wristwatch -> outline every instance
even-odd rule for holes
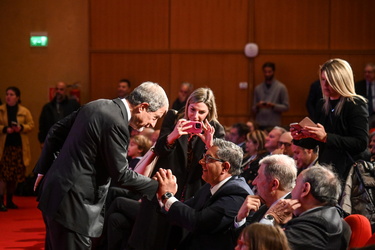
[[[162,201],[166,200],[174,196],[173,193],[169,192],[167,192],[161,196]]]
[[[270,221],[270,223],[271,221],[273,225],[274,224],[275,220],[274,216],[270,214],[266,214],[264,217],[265,219]]]

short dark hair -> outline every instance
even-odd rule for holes
[[[232,128],[236,128],[238,132],[238,134],[240,137],[245,136],[246,138],[246,136],[249,132],[250,130],[248,126],[244,123],[236,123],[232,125]]]
[[[119,82],[119,83],[124,82],[126,82],[127,83],[129,88],[131,87],[131,82],[127,79],[121,79]]]
[[[271,62],[265,62],[262,67],[263,70],[264,68],[268,67],[272,68],[273,71],[275,71],[275,63]]]
[[[20,100],[21,93],[19,89],[20,88],[18,88],[14,86],[11,86],[7,88],[6,91],[7,92],[8,90],[12,90],[15,94],[18,98],[19,97],[18,103],[21,103],[21,98]]]

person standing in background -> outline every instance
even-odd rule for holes
[[[369,63],[365,65],[364,72],[364,79],[360,81],[356,82],[355,87],[356,93],[363,96],[364,97],[368,100],[369,118],[369,125],[370,129],[374,127],[375,127],[375,89],[375,64],[371,63]]]
[[[44,142],[49,130],[52,126],[54,124],[58,121],[70,114],[74,111],[78,109],[81,105],[74,99],[70,99],[67,94],[67,85],[63,82],[58,82],[56,85],[54,98],[49,103],[45,104],[40,115],[39,120],[39,128],[38,139],[42,148],[44,143]]]
[[[125,79],[121,79],[118,84],[117,92],[118,94],[118,98],[122,99],[123,98],[130,94],[131,90],[131,82],[129,80]]]
[[[171,108],[178,111],[183,108],[186,104],[187,99],[193,91],[193,86],[191,83],[187,82],[183,82],[180,87],[180,89],[178,93],[178,98],[174,101]]]
[[[27,135],[34,127],[34,123],[30,111],[25,107],[21,105],[20,94],[21,96],[20,90],[16,87],[8,87],[6,90],[6,103],[0,106],[0,187],[0,211],[7,211],[7,209],[18,209],[17,205],[12,202],[13,195],[16,189],[17,182],[22,182],[25,178],[26,167],[29,165],[31,157],[28,135]],[[6,207],[4,204],[4,194],[6,190]]]
[[[323,96],[322,97],[322,92],[319,78],[318,80],[314,81],[310,86],[310,91],[309,89],[308,97],[306,101],[306,107],[309,114],[309,117],[313,119],[315,115],[316,111],[316,106],[319,101]]]
[[[289,98],[287,89],[285,85],[279,81],[275,79],[274,75],[275,69],[275,64],[271,62],[264,63],[262,68],[263,70],[265,81],[257,86],[256,86],[254,91],[253,106],[253,110],[255,113],[257,123],[262,130],[272,127],[281,125],[281,113],[289,110]]]

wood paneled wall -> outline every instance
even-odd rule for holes
[[[176,98],[180,82],[187,81],[193,83],[195,87],[207,86],[213,89],[217,102],[220,122],[226,126],[239,121],[246,121],[252,117],[251,109],[253,88],[263,80],[261,66],[266,61],[276,62],[276,78],[285,83],[289,91],[291,109],[283,115],[283,124],[296,121],[307,115],[305,104],[310,84],[318,78],[318,67],[331,57],[339,57],[349,61],[354,69],[356,81],[362,79],[364,65],[368,62],[375,62],[375,24],[372,20],[375,1],[369,0],[290,0],[286,1],[270,0],[147,0],[140,1],[128,0],[91,0],[89,9],[90,27],[90,65],[91,99],[116,97],[117,81],[122,78],[129,78],[135,86],[146,80],[157,82],[165,88],[171,102]],[[249,42],[256,42],[261,50],[256,58],[251,59],[244,57],[243,48]],[[248,89],[239,89],[239,82],[248,82]]]

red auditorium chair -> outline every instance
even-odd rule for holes
[[[349,245],[349,249],[354,248],[364,247],[371,237],[372,235],[372,231],[371,226],[369,221],[365,216],[358,214],[351,214],[344,219],[349,225],[351,227],[352,233]]]

